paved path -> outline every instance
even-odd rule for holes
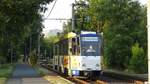
[[[30,66],[26,64],[17,64],[14,71],[12,75],[13,78],[28,77],[38,77],[38,73]]]
[[[5,83],[8,84],[50,84],[48,81],[41,77],[39,77],[38,73],[30,66],[27,64],[17,64],[11,78]]]

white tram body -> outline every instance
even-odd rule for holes
[[[101,62],[101,53],[102,39],[101,35],[100,35],[95,32],[81,32],[81,34],[79,35],[74,34],[76,33],[71,32],[64,36],[64,38],[62,39],[54,45],[54,57],[53,55],[54,63],[53,61],[54,66],[53,68],[58,71],[70,76],[89,76],[89,74],[93,76],[94,75],[99,75],[102,69]]]

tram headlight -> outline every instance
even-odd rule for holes
[[[77,70],[72,70],[72,74],[76,76],[80,75],[79,74],[79,71]]]

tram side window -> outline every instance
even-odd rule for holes
[[[63,48],[62,50],[63,46],[61,42],[60,47],[60,55],[64,54],[63,53]]]
[[[57,55],[57,44],[55,47],[55,55]]]
[[[53,48],[54,52],[54,55],[57,55],[56,50],[57,52],[56,45],[54,45],[54,50]]]
[[[61,42],[60,47],[60,53],[58,54],[63,55],[63,44]]]
[[[58,48],[58,56],[62,55],[61,54],[61,45],[59,43]]]
[[[80,51],[79,42],[79,37],[75,38],[73,38],[72,41],[72,55],[79,55]]]
[[[80,53],[80,41],[78,36],[77,38],[77,55],[81,54]]]
[[[53,55],[55,55],[55,46],[53,46]]]
[[[55,48],[56,50],[56,55],[59,55],[58,51],[59,53],[59,49],[58,46],[57,44]]]
[[[64,55],[68,55],[68,40],[65,40],[64,43],[63,47],[64,53]]]
[[[62,51],[63,51],[62,54],[64,55],[68,55],[68,47],[67,49],[68,45],[67,41],[65,41],[63,42]]]
[[[76,51],[76,39],[74,38],[72,38],[72,47],[71,52],[72,50],[72,55],[75,55]]]
[[[61,46],[57,45],[57,54],[59,57],[60,53],[60,47]]]

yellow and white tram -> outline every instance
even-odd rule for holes
[[[101,68],[101,53],[102,39],[101,35],[96,33],[97,32],[80,32],[82,33],[78,35],[72,32],[66,34],[63,39],[62,39],[56,43],[55,44],[53,48],[53,54],[54,52],[53,61],[54,59],[53,65],[53,69],[54,69],[60,72],[70,76],[87,76],[85,77],[94,76],[98,76],[100,73],[102,69]]]

